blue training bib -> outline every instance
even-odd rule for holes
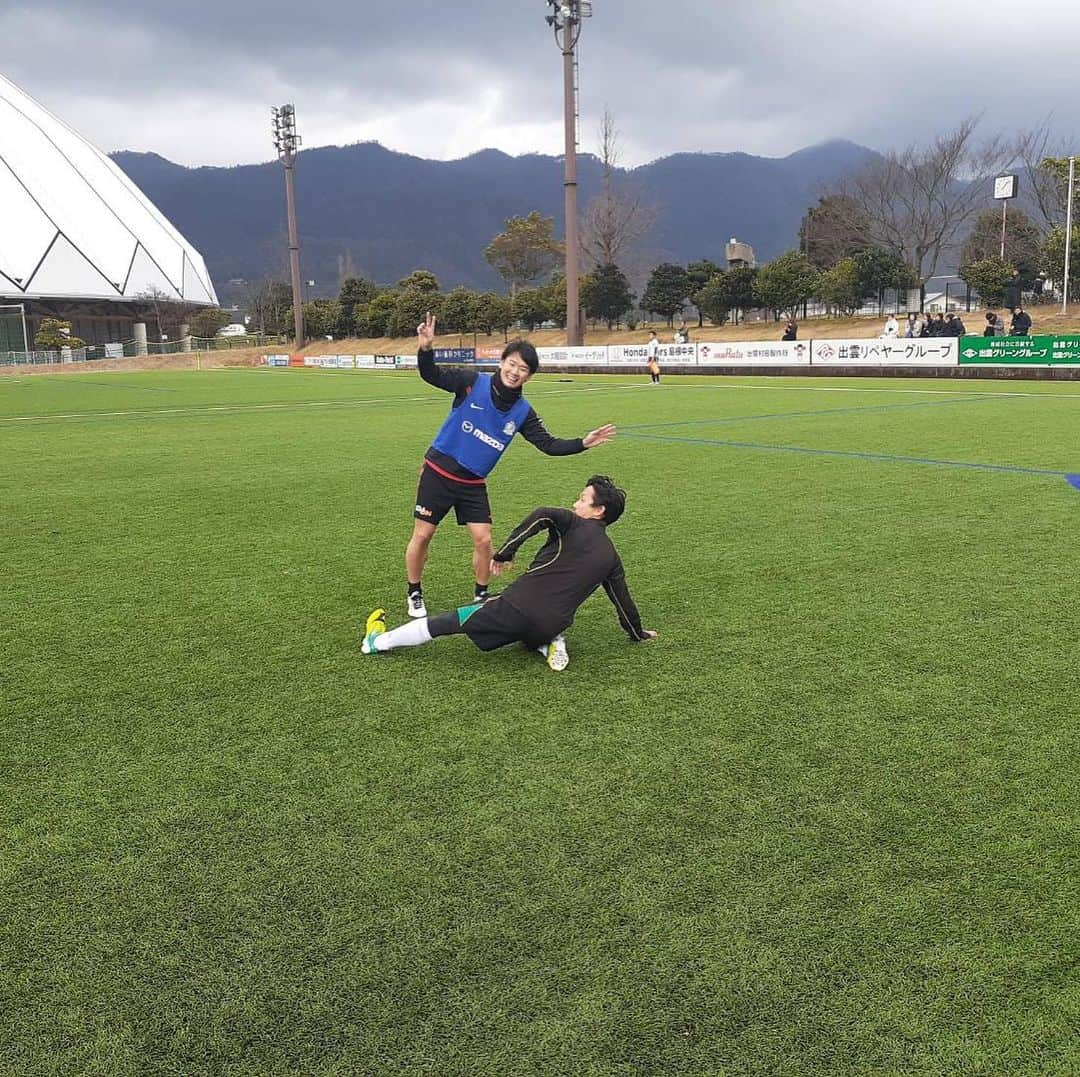
[[[479,376],[471,391],[462,403],[453,407],[436,436],[432,447],[457,461],[461,466],[479,476],[486,477],[498,462],[529,413],[531,407],[522,395],[508,411],[499,411],[493,402],[491,389],[492,375],[484,373]]]

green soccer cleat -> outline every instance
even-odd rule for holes
[[[362,654],[376,654],[375,639],[386,631],[385,616],[385,611],[380,608],[374,610],[367,618],[364,638],[361,645]]]

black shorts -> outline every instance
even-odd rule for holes
[[[480,606],[463,621],[462,630],[481,651],[491,651],[513,643],[521,642],[531,647],[538,647],[550,642],[551,637],[541,638],[535,625],[512,605],[496,596]]]
[[[486,484],[457,482],[444,476],[424,463],[417,490],[414,517],[437,526],[453,507],[458,525],[473,523],[491,523],[492,519]]]

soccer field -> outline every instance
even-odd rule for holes
[[[519,438],[490,480],[496,543],[535,505],[569,505],[593,472],[608,473],[629,491],[626,515],[611,530],[653,644],[630,644],[602,591],[585,603],[568,637],[571,665],[560,675],[520,647],[484,656],[462,636],[383,656],[360,656],[360,626],[375,605],[404,620],[404,557],[420,460],[450,402],[413,374],[241,370],[0,378],[4,574],[0,586],[0,1074],[221,1075],[1067,1074],[1080,1072],[1080,572],[1080,488],[1080,384],[896,379],[679,378],[538,376],[527,394],[552,433],[569,438],[611,420],[620,436],[583,456],[547,459]],[[424,585],[431,612],[471,598],[470,541],[449,519],[436,535]]]

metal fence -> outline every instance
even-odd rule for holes
[[[137,357],[141,355],[176,355],[224,351],[246,348],[260,348],[284,343],[288,338],[275,335],[249,334],[237,337],[191,338],[182,341],[148,342],[143,352],[134,340],[109,344],[54,350],[0,351],[0,366],[51,364],[60,364]]]

